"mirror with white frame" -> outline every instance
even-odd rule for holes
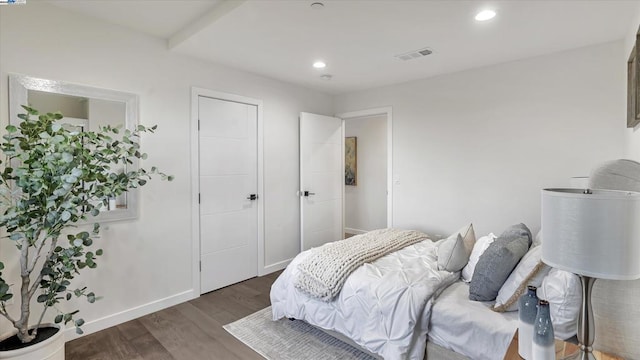
[[[136,129],[138,122],[138,96],[130,93],[75,84],[62,81],[41,79],[17,74],[9,74],[9,123],[14,124],[20,121],[18,114],[25,112],[21,105],[28,105],[36,109],[41,113],[54,112],[61,112],[64,116],[63,123],[80,131],[84,130],[93,131],[107,125],[116,126],[132,130]],[[109,201],[108,207],[95,217],[87,216],[87,222],[100,222],[133,219],[138,216],[137,189],[131,189],[114,199]],[[134,160],[133,164],[122,166],[122,171],[130,171],[138,168],[138,163]]]

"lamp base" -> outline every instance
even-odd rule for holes
[[[596,360],[592,352],[593,350],[592,346],[594,341],[595,333],[595,327],[593,323],[593,314],[591,302],[591,294],[594,283],[596,279],[588,276],[579,275],[582,287],[582,303],[581,310],[579,315],[578,324],[577,336],[580,349],[577,354],[577,357],[571,359],[590,360]]]
[[[562,360],[597,360],[593,353],[591,352],[587,352],[582,350],[578,350],[577,352],[566,357],[562,358]]]

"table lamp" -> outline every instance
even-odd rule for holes
[[[640,193],[635,192],[607,190],[557,189],[543,189],[542,194],[542,260],[549,266],[577,274],[580,278],[582,287],[582,304],[578,321],[578,339],[580,350],[577,359],[595,359],[592,353],[592,347],[595,335],[591,302],[591,290],[596,279],[631,280],[640,278]]]

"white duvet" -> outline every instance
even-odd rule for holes
[[[437,270],[437,260],[435,244],[430,240],[425,240],[383,257],[371,263],[361,266],[349,276],[338,296],[331,303],[310,297],[294,287],[294,281],[298,274],[298,264],[312,253],[313,249],[300,253],[277,279],[271,288],[271,301],[274,321],[284,317],[303,320],[312,325],[343,334],[365,349],[388,360],[397,359],[423,359],[424,355],[432,302],[432,298],[458,278],[460,274]]]

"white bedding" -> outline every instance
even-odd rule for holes
[[[271,301],[274,321],[284,317],[303,320],[310,324],[321,328],[338,332],[346,336],[362,347],[389,360],[396,359],[423,359],[430,316],[432,297],[459,278],[459,273],[453,273],[437,270],[436,248],[432,240],[425,240],[383,257],[371,263],[363,265],[350,275],[335,300],[331,302],[326,302],[310,297],[294,287],[294,280],[298,274],[298,264],[312,253],[313,249],[300,253],[274,283],[271,290]]]
[[[469,285],[460,281],[453,284],[443,291],[435,301],[432,308],[431,325],[428,336],[430,342],[464,355],[474,360],[502,360],[506,351],[518,326],[518,312],[497,313],[489,309],[494,302],[479,302],[469,300]]]

